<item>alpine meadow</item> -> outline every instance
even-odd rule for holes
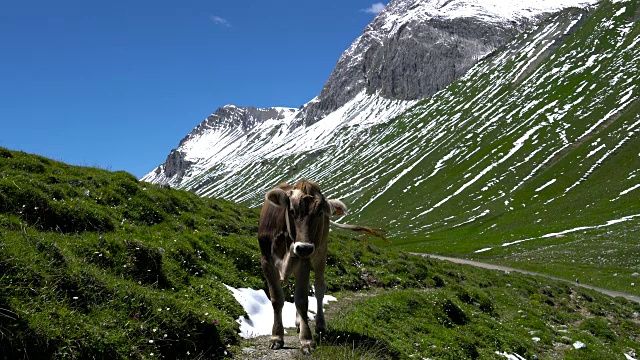
[[[299,109],[223,106],[193,129],[157,168],[139,180],[125,172],[69,165],[43,157],[0,147],[0,359],[64,358],[172,359],[176,358],[459,359],[638,359],[640,344],[640,266],[640,0],[568,1],[553,6],[547,0],[519,8],[498,0],[476,1],[392,0],[342,56],[321,93]],[[385,228],[388,242],[337,229],[330,230],[326,273],[327,293],[338,299],[326,305],[327,330],[314,336],[313,351],[305,356],[287,339],[289,349],[269,350],[268,338],[240,335],[241,325],[252,324],[254,309],[243,307],[230,289],[268,289],[262,273],[258,235],[259,210],[267,191],[284,182],[294,184],[299,178],[316,181],[327,198],[341,199],[350,211],[337,222]],[[460,258],[536,272],[547,277],[450,263],[425,254]],[[610,297],[583,285],[616,291],[628,297]],[[285,300],[293,300],[294,284],[284,283]]]

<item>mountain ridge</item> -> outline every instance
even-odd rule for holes
[[[314,132],[312,126],[338,110],[343,112],[341,127],[354,126],[353,118],[348,116],[362,110],[359,102],[377,103],[379,98],[400,100],[393,103],[404,109],[444,88],[467,70],[478,60],[494,51],[535,19],[558,7],[550,2],[541,3],[536,9],[527,9],[524,2],[510,2],[509,7],[497,0],[488,3],[489,9],[480,5],[475,1],[418,1],[394,0],[386,7],[342,55],[321,93],[292,115],[293,119],[282,119],[281,123],[261,128],[263,121],[251,122],[242,127],[243,133],[236,131],[222,131],[214,137],[206,136],[195,146],[196,138],[217,122],[225,122],[224,113],[233,121],[234,114],[225,111],[223,107],[207,118],[182,140],[177,148],[172,150],[164,163],[142,178],[146,181],[165,184],[180,188],[199,190],[220,180],[223,173],[233,173],[239,164],[232,156],[222,157],[219,153],[229,154],[234,151],[251,152],[255,146],[237,144],[242,137],[256,138],[256,130],[279,135],[269,142],[262,141],[262,146],[268,146],[276,152],[283,133],[290,139],[301,138],[295,135],[302,127]],[[389,121],[392,117],[382,117],[370,109],[369,113],[376,123]],[[209,145],[216,141],[229,146],[226,150]],[[288,173],[301,159],[287,165],[283,171]],[[325,146],[318,142],[311,151],[318,152]],[[398,112],[382,110],[383,115],[396,116]],[[586,3],[573,0],[567,0],[561,5]],[[191,180],[199,176],[203,179],[199,184]],[[361,96],[363,90],[370,98],[365,101]],[[332,124],[337,131],[335,120],[323,121]],[[305,147],[298,155],[306,158]],[[344,109],[345,104],[352,104],[353,109]],[[205,154],[207,148],[212,154]],[[185,145],[191,139],[190,146]],[[316,138],[327,138],[321,135]]]

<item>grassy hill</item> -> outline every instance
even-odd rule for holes
[[[89,358],[99,354],[105,358],[146,356],[162,353],[168,358],[186,353],[223,354],[226,344],[237,341],[235,319],[244,312],[223,286],[262,286],[262,279],[254,237],[257,227],[256,211],[222,201],[201,199],[191,193],[161,188],[142,183],[128,173],[70,166],[41,157],[0,148],[0,305],[3,310],[0,320],[0,353],[10,358],[46,356],[80,358]]]
[[[200,198],[191,193],[142,183],[129,174],[68,165],[42,157],[0,148],[0,359],[31,358],[216,358],[242,355],[236,319],[245,313],[223,284],[238,287],[264,288],[256,239],[257,211],[221,200]],[[329,292],[341,297],[339,316],[330,316],[329,331],[319,342],[315,357],[408,358],[415,354],[435,358],[498,358],[496,351],[530,356],[553,357],[621,358],[640,351],[639,305],[619,298],[614,299],[569,285],[520,275],[500,273],[454,265],[368,244],[359,238],[331,233],[328,279]],[[587,347],[576,351],[571,344],[581,340]]]

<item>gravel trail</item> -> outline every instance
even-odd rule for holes
[[[434,258],[440,260],[453,262],[459,264],[463,264],[488,269],[510,272],[516,272],[555,280],[569,283],[596,291],[614,297],[622,297],[628,300],[640,303],[640,297],[635,295],[630,294],[606,289],[586,284],[578,283],[565,279],[535,272],[498,265],[480,262],[459,258],[448,257],[436,255],[417,253],[412,253],[415,255]]]

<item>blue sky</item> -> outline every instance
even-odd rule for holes
[[[341,54],[372,20],[384,4],[376,1],[352,0],[301,1],[137,0],[88,1],[11,0],[0,3],[0,146],[41,155],[71,164],[127,171],[139,177],[154,169],[188,132],[219,107],[228,104],[262,107],[277,106],[300,107],[319,93]]]

